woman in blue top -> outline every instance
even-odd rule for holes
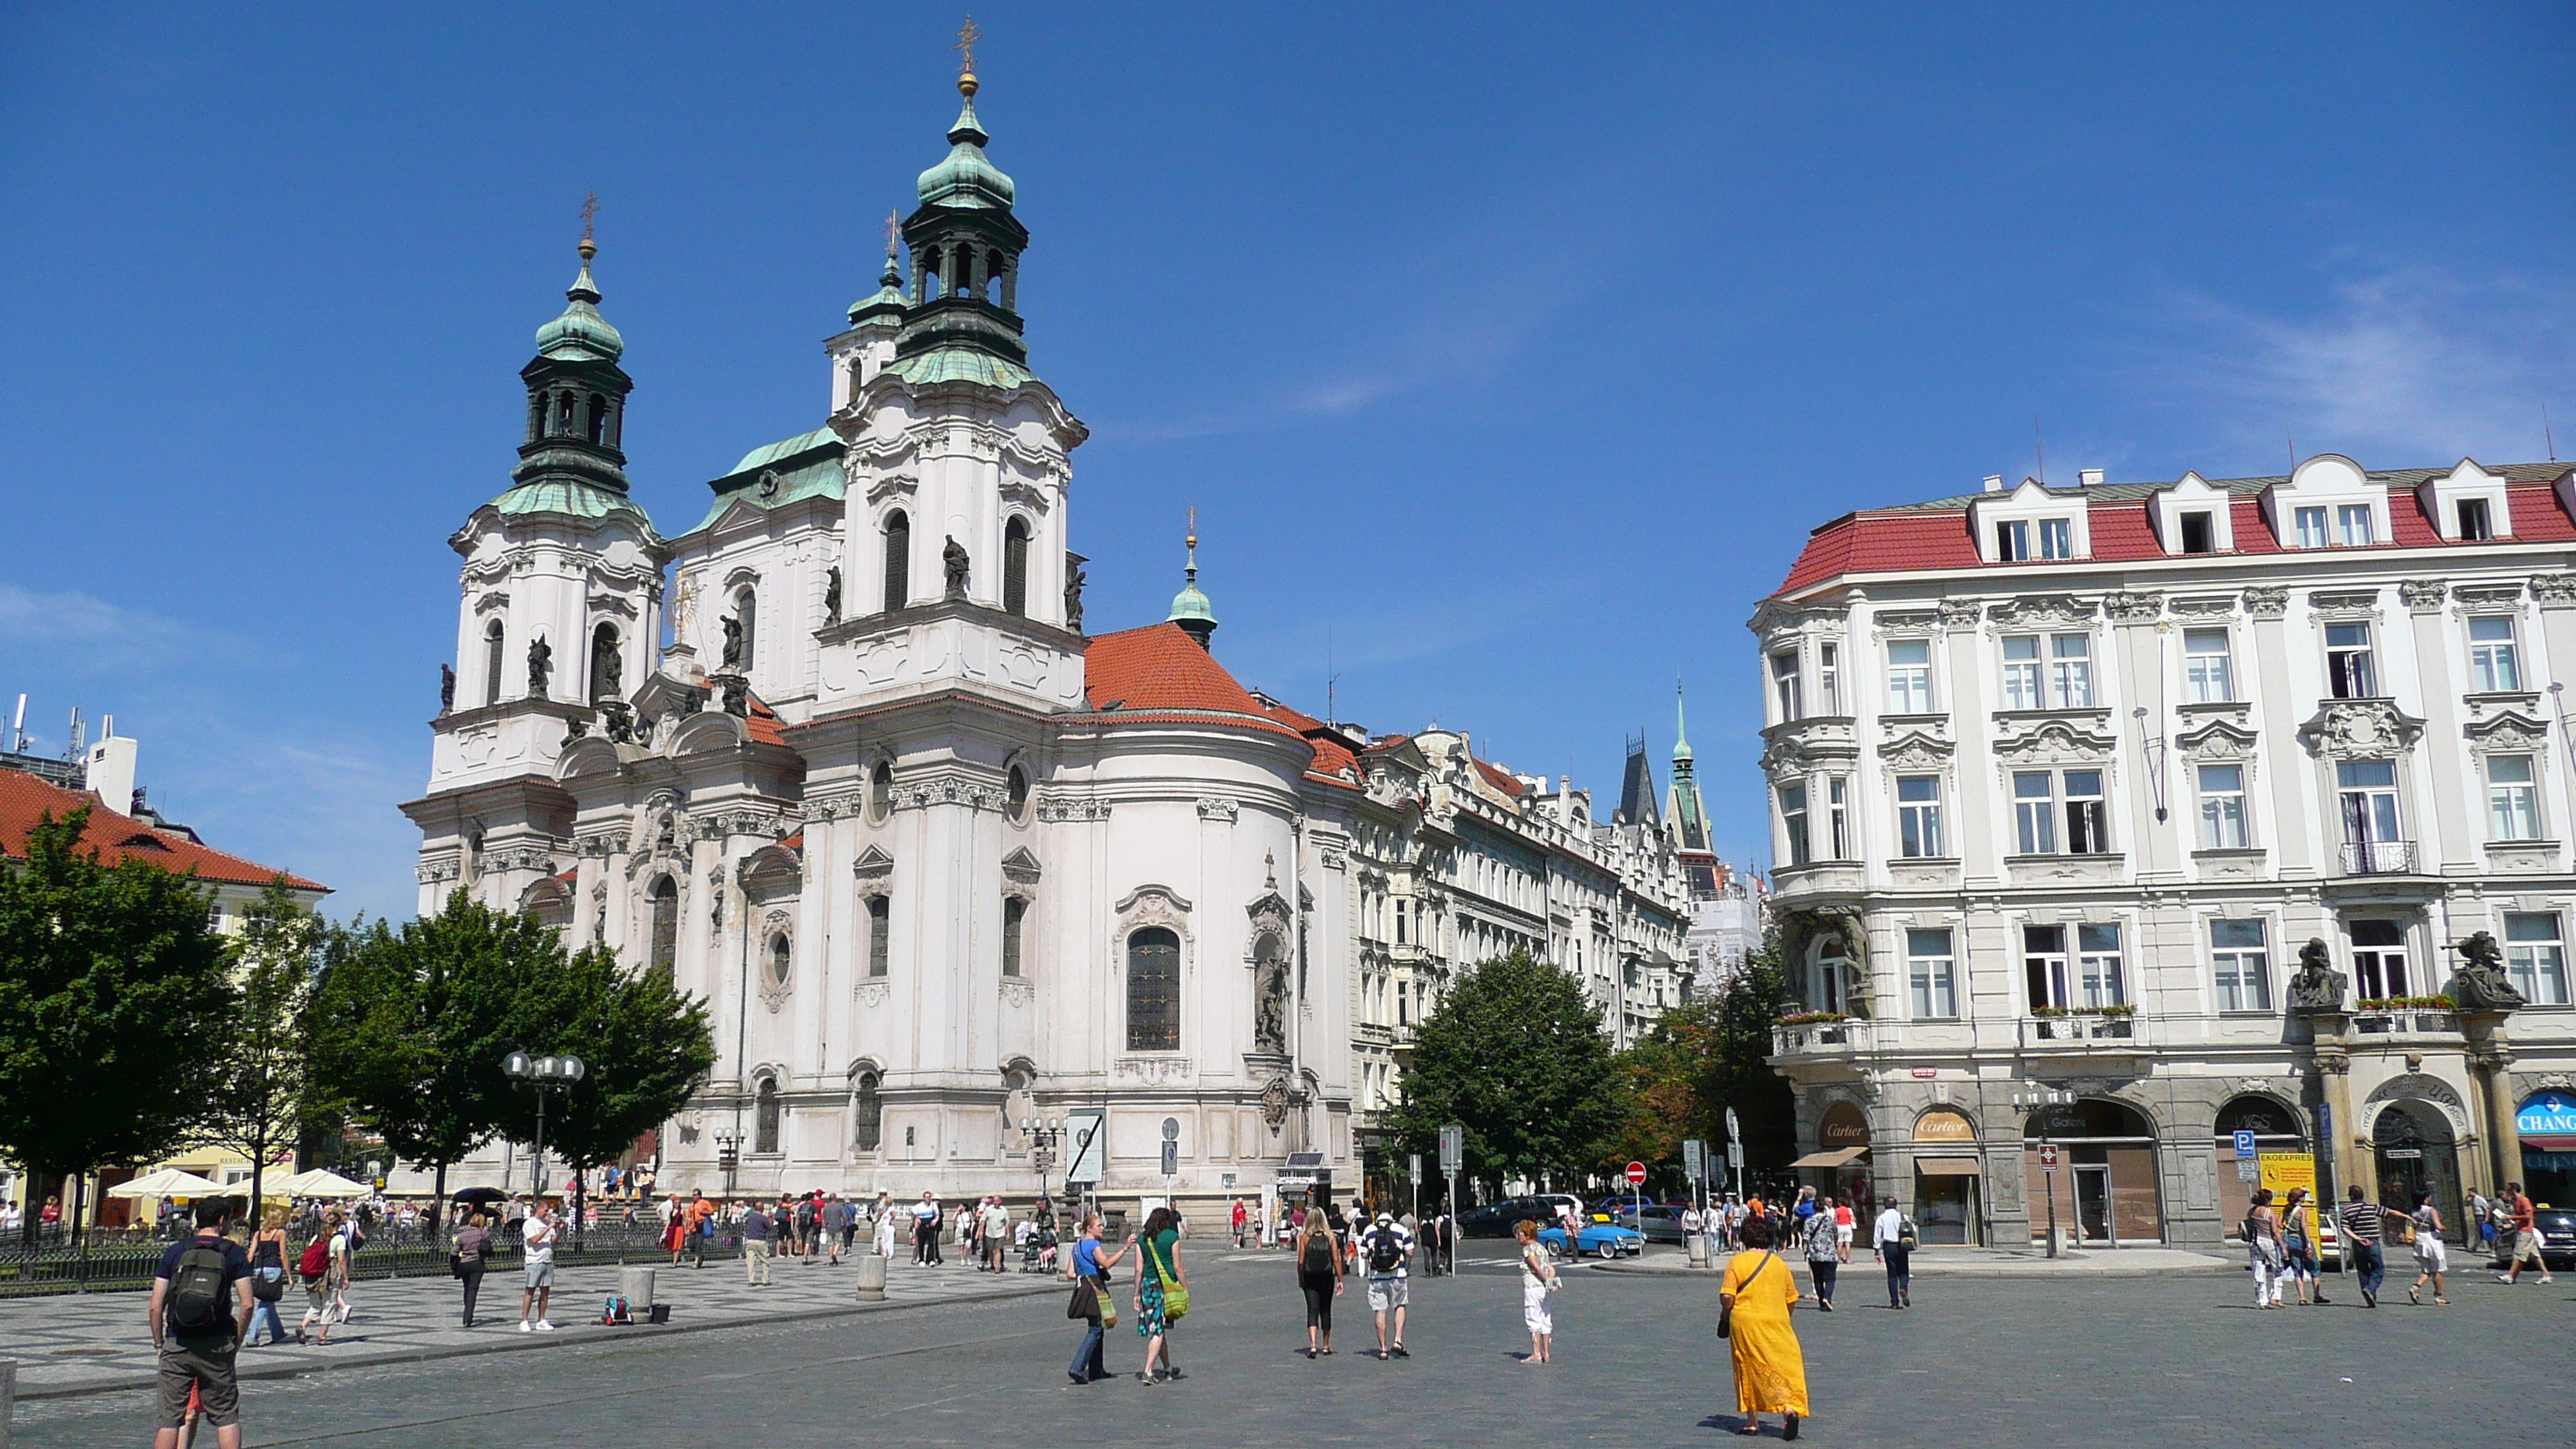
[[[1082,1220],[1081,1235],[1068,1262],[1067,1275],[1079,1283],[1086,1283],[1095,1291],[1089,1308],[1087,1332],[1068,1369],[1069,1380],[1079,1387],[1110,1377],[1103,1361],[1105,1326],[1101,1311],[1104,1304],[1114,1309],[1114,1300],[1108,1299],[1108,1271],[1123,1255],[1123,1250],[1103,1251],[1099,1236],[1102,1224],[1097,1214],[1086,1214]]]
[[[1169,1355],[1165,1309],[1166,1275],[1171,1286],[1187,1289],[1186,1275],[1178,1258],[1178,1218],[1169,1207],[1155,1209],[1135,1242],[1140,1254],[1136,1288],[1137,1331],[1147,1342],[1144,1366],[1138,1377],[1143,1383],[1158,1384],[1184,1377]]]

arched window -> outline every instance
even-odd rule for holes
[[[909,602],[908,570],[910,547],[910,530],[907,516],[899,511],[889,515],[884,526],[884,576],[883,607],[885,612],[899,611]]]
[[[1007,778],[1007,804],[1009,817],[1015,821],[1025,821],[1030,794],[1029,775],[1023,766],[1015,764],[1009,770]]]
[[[892,808],[893,778],[890,762],[880,760],[875,767],[870,780],[868,803],[871,820],[881,822],[887,818]]]
[[[1129,1051],[1174,1051],[1179,1049],[1178,991],[1179,981],[1179,940],[1175,933],[1165,928],[1146,928],[1129,938],[1127,993],[1127,1038]]]
[[[666,973],[673,971],[675,966],[679,902],[677,885],[670,876],[664,875],[655,884],[651,893],[650,939],[648,960],[652,969]]]
[[[606,405],[602,395],[594,393],[587,398],[586,423],[588,441],[594,444],[602,444],[605,439]]]
[[[1023,927],[1028,902],[1018,897],[1008,897],[1003,903],[1001,974],[1005,977],[1019,977],[1023,975]]]
[[[770,937],[768,968],[773,986],[784,986],[788,979],[792,966],[792,941],[785,932],[777,932]]]
[[[594,630],[590,675],[590,699],[594,704],[622,696],[622,671],[617,630],[613,624],[603,622]]]
[[[753,590],[746,588],[736,594],[733,619],[738,627],[738,647],[733,656],[725,661],[731,667],[747,673],[754,665],[757,622],[757,600]]]
[[[1006,527],[1004,558],[1003,602],[1006,612],[1021,616],[1027,615],[1027,578],[1030,536],[1026,520],[1014,517]]]
[[[868,976],[878,978],[887,977],[890,966],[890,901],[886,896],[868,896],[866,904],[868,920]]]
[[[485,630],[486,647],[484,703],[490,705],[500,703],[505,663],[504,637],[505,629],[502,619],[495,618],[488,623]]]
[[[527,439],[533,442],[543,435],[548,403],[546,395],[541,392],[530,392],[529,409],[527,424]]]
[[[774,1154],[779,1152],[782,1107],[775,1078],[763,1077],[757,1091],[753,1151],[757,1154]]]
[[[879,1075],[872,1071],[863,1071],[857,1078],[853,1095],[854,1149],[861,1152],[876,1152],[880,1146],[883,1108]]]

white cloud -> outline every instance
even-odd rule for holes
[[[2490,463],[2543,457],[2541,406],[2549,401],[2554,420],[2572,422],[2569,384],[2576,368],[2576,287],[2509,276],[2468,281],[2428,268],[2394,270],[2338,286],[2331,304],[2310,317],[2272,315],[2229,305],[2197,292],[2169,297],[2172,325],[2187,337],[2148,357],[2138,380],[2210,424],[2208,443],[2242,451],[2262,471],[2277,471],[2287,460],[2291,435],[2301,457],[2327,450],[2348,453],[2371,467],[2433,466],[2470,454]]]
[[[123,669],[220,648],[239,658],[241,640],[172,617],[120,606],[77,591],[39,592],[0,583],[0,642],[45,649],[76,666],[93,670]]]

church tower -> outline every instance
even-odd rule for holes
[[[1696,779],[1694,754],[1687,741],[1681,687],[1676,681],[1676,742],[1672,758],[1673,776],[1665,814],[1673,832],[1678,858],[1694,899],[1715,896],[1718,883],[1718,862],[1711,843],[1706,806]]]
[[[907,279],[890,251],[878,293],[851,308],[851,330],[832,340],[837,405],[829,426],[845,442],[846,501],[843,568],[848,587],[838,619],[822,630],[817,714],[955,690],[1011,708],[1049,714],[1082,706],[1084,685],[1077,560],[1068,554],[1070,455],[1088,431],[1029,369],[1016,283],[1029,234],[1013,213],[1015,184],[986,157],[970,48],[958,84],[964,105],[947,135],[949,154],[917,178],[918,208],[897,229],[911,257]]]
[[[528,401],[511,488],[472,514],[449,542],[463,558],[454,665],[445,675],[428,796],[403,807],[424,830],[421,911],[431,913],[460,884],[491,905],[516,907],[526,889],[569,865],[570,801],[552,777],[567,738],[589,728],[597,705],[624,701],[650,668],[664,547],[645,512],[629,496],[620,439],[632,379],[621,369],[622,336],[600,313],[591,263],[598,251],[587,224],[577,250],[582,262],[562,314],[537,331],[537,355],[520,371]]]

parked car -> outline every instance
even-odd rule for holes
[[[1576,1237],[1577,1255],[1588,1254],[1605,1260],[1623,1256],[1636,1256],[1641,1253],[1644,1237],[1635,1229],[1597,1222],[1582,1226]],[[1538,1240],[1555,1252],[1566,1253],[1566,1234],[1560,1226],[1541,1229]]]
[[[2540,1207],[2534,1213],[2534,1230],[2540,1240],[2540,1253],[2543,1263],[2551,1270],[2576,1268],[2576,1211]],[[2490,1266],[2499,1272],[2510,1268],[2510,1229],[2499,1234],[2498,1245]]]
[[[1462,1235],[1473,1238],[1511,1237],[1515,1223],[1532,1220],[1543,1225],[1555,1222],[1556,1201],[1532,1197],[1506,1199],[1471,1210],[1459,1221]]]
[[[1683,1243],[1682,1215],[1688,1209],[1684,1206],[1649,1203],[1642,1208],[1642,1223],[1638,1211],[1632,1206],[1623,1206],[1616,1217],[1620,1226],[1640,1231],[1649,1241]]]

